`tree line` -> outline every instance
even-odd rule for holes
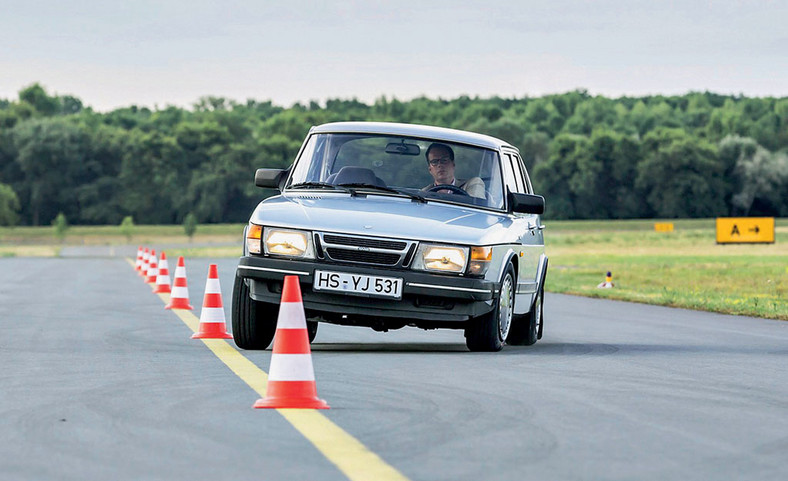
[[[264,193],[253,185],[254,170],[263,167],[285,167],[292,162],[309,127],[330,121],[367,120],[428,124],[485,133],[505,140],[520,148],[536,191],[547,198],[546,219],[685,218],[737,215],[788,216],[788,98],[755,98],[699,92],[682,95],[609,98],[591,95],[582,90],[531,98],[416,98],[407,102],[383,96],[369,104],[355,100],[338,99],[281,107],[269,101],[248,100],[243,103],[219,97],[203,97],[189,109],[170,106],[155,109],[133,106],[97,113],[73,96],[51,95],[37,83],[21,89],[17,99],[0,99],[0,225],[47,225],[62,212],[70,224],[117,224],[130,215],[137,224],[180,224],[190,212],[201,223],[244,222]]]

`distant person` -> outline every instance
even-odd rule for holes
[[[484,199],[485,197],[485,187],[481,177],[475,177],[465,180],[455,178],[455,170],[454,153],[450,146],[439,143],[433,143],[427,148],[426,155],[429,172],[434,179],[434,183],[423,188],[422,190],[428,190],[440,185],[451,185],[460,188],[471,196]],[[442,193],[456,193],[449,189],[436,190]]]

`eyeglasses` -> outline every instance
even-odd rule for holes
[[[447,157],[443,158],[433,159],[428,160],[429,164],[432,166],[442,165],[446,165],[451,162],[452,162],[452,159],[451,159]]]

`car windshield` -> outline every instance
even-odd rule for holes
[[[309,139],[299,159],[295,163],[292,175],[286,188],[336,188],[342,191],[366,191],[389,195],[404,195],[438,201],[460,203],[498,209],[503,208],[504,200],[499,154],[494,150],[448,142],[395,136],[362,134],[313,134]],[[429,148],[432,165],[427,160]]]

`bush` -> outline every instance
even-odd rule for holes
[[[123,219],[120,225],[120,231],[127,239],[127,241],[131,241],[133,235],[134,229],[134,224],[132,216],[127,216],[123,218]]]
[[[54,229],[54,234],[57,239],[61,242],[64,240],[66,232],[68,228],[67,220],[64,214],[61,211],[57,216],[52,222],[52,225]]]
[[[184,230],[190,241],[195,233],[197,228],[197,219],[195,215],[190,212],[185,217],[183,223]]]

